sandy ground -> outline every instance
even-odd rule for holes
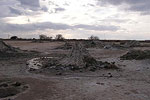
[[[11,98],[11,100],[150,100],[150,60],[142,60],[138,61],[134,60],[127,61],[129,60],[120,60],[119,57],[127,52],[128,50],[118,50],[94,49],[90,48],[92,49],[88,49],[91,55],[97,59],[98,60],[107,61],[111,62],[115,61],[118,66],[121,70],[118,71],[114,70],[101,70],[94,72],[90,72],[74,73],[66,75],[59,76],[55,75],[44,75],[29,73],[27,70],[26,61],[27,61],[32,58],[24,58],[20,59],[20,58],[5,60],[0,60],[0,77],[13,79],[25,82],[25,83],[29,84],[30,88],[25,92],[21,94],[20,94],[14,98]],[[58,42],[37,43],[33,43],[29,41],[7,41],[5,42],[13,46],[18,47],[23,50],[34,50],[42,53],[41,54],[41,55],[58,56],[64,54],[66,54],[70,51],[64,50],[54,50],[54,48],[63,44],[62,42]],[[110,73],[114,76],[111,78],[103,77],[108,75],[108,73]],[[3,100],[7,100],[9,99],[5,99]]]

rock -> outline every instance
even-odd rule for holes
[[[55,75],[63,75],[61,74],[63,73],[59,72]]]
[[[96,84],[100,85],[104,85],[104,83],[97,82]]]
[[[15,82],[15,83],[11,85],[17,87],[22,85],[21,84],[20,82],[19,82]]]
[[[104,49],[112,49],[112,46],[110,45],[106,45],[105,44]]]
[[[111,73],[108,73],[108,77],[111,77],[109,78],[113,77]]]

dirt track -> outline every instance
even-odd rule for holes
[[[108,61],[110,62],[115,61],[116,63],[121,69],[120,71],[108,70],[101,70],[94,72],[72,73],[68,73],[70,74],[60,76],[54,75],[46,75],[34,74],[27,72],[26,61],[32,58],[28,58],[18,59],[1,60],[0,63],[0,77],[12,78],[13,79],[22,81],[28,84],[29,84],[30,88],[24,93],[19,95],[13,99],[12,97],[12,100],[150,100],[150,64],[150,60],[146,60],[136,61],[137,60],[128,61],[120,60],[119,57],[127,52],[127,50],[113,50],[97,49],[93,48],[95,49],[88,49],[91,55],[97,59],[97,60]],[[57,56],[64,54],[66,54],[70,51],[66,50],[54,50],[54,48],[58,46],[64,44],[60,42],[59,43],[53,42],[55,43],[34,43],[23,41],[18,42],[12,41],[5,41],[9,44],[13,46],[18,47],[24,50],[34,50],[38,51],[42,53],[41,55],[55,56],[57,53],[56,57]],[[108,76],[108,73],[111,73],[113,77],[111,78],[106,77],[104,76]]]

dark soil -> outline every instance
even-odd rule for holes
[[[130,51],[126,54],[120,57],[122,60],[137,60],[150,59],[150,51],[148,50],[143,51],[139,50],[133,50],[131,51]]]
[[[9,80],[0,80],[0,98],[11,97],[9,96],[14,96],[26,90],[28,87],[27,85],[21,82],[17,82]]]

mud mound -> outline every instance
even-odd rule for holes
[[[16,51],[16,49],[6,44],[2,41],[0,41],[0,52],[7,52],[5,51],[9,52],[14,51],[12,52]]]
[[[24,83],[14,81],[8,80],[0,80],[0,98],[4,98],[14,96],[26,90],[27,90],[28,86]]]
[[[150,51],[148,50],[143,51],[137,50],[134,50],[130,51],[126,54],[120,57],[121,59],[126,60],[135,60],[133,59],[137,60],[150,59]]]
[[[78,43],[76,42],[73,47],[69,55],[58,62],[62,65],[65,66],[75,66],[79,68],[83,68],[84,67],[89,66],[89,63],[91,65],[96,64],[96,60],[92,57],[90,55],[83,45],[80,43]]]
[[[24,56],[22,57],[29,56],[35,53],[36,52],[29,52],[21,50],[17,48],[12,47],[6,44],[2,41],[0,41],[0,59],[14,57],[20,57]]]
[[[66,71],[73,70],[71,71],[80,70],[95,71],[99,69],[105,68],[106,69],[118,69],[118,67],[114,64],[116,63],[110,63],[106,62],[98,61],[89,54],[89,53],[83,45],[82,43],[76,42],[73,47],[69,55],[63,58],[43,58],[45,57],[41,58],[37,59],[39,60],[35,59],[34,61],[30,60],[31,61],[30,64],[28,62],[29,71],[33,71],[38,70],[42,71],[42,70],[46,71],[51,70],[64,71]]]
[[[61,49],[65,50],[72,49],[72,45],[73,46],[71,43],[67,42],[65,42],[65,44],[54,49]]]
[[[68,67],[69,68],[73,70],[84,69],[88,69],[92,70],[90,69],[94,70],[93,69],[95,70],[99,68],[110,68],[111,65],[113,65],[112,67],[117,68],[115,67],[114,66],[116,65],[114,64],[109,64],[111,63],[106,62],[98,61],[94,58],[91,56],[82,43],[78,42],[76,42],[73,47],[69,55],[62,59],[58,62],[60,66]]]

